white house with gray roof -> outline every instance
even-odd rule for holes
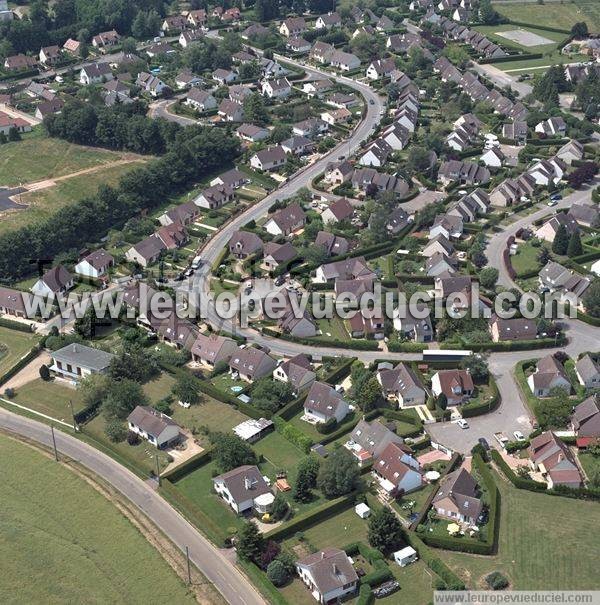
[[[270,511],[274,500],[274,496],[257,466],[251,465],[244,465],[213,478],[213,486],[218,495],[238,514],[243,514],[253,509],[261,515]]]
[[[78,343],[72,343],[56,351],[51,353],[52,364],[49,369],[57,376],[67,379],[78,381],[87,376],[94,374],[106,373],[114,356],[110,353]]]
[[[177,441],[179,438],[180,427],[168,416],[149,406],[136,406],[127,419],[129,430],[137,434],[159,449],[161,449]]]

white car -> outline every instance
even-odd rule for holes
[[[526,440],[526,439],[522,432],[517,430],[518,431],[514,431],[513,434],[516,440],[520,442],[522,442]]]
[[[469,426],[468,422],[464,419],[463,420],[462,418],[457,421],[457,425],[462,429],[468,429],[469,427]]]

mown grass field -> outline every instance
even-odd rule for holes
[[[26,384],[16,389],[15,395],[13,401],[18,404],[37,411],[62,421],[72,423],[72,415],[69,400],[73,405],[73,409],[75,413],[81,410],[84,406],[81,396],[77,389],[71,387],[60,381],[53,381],[45,382],[40,378]]]
[[[494,3],[494,8],[501,14],[515,21],[519,21],[536,25],[565,29],[569,29],[577,22],[584,20],[588,23],[588,28],[597,30],[600,26],[600,11],[594,16],[593,6],[598,7],[598,2],[594,0],[578,0],[577,4],[572,2],[548,2],[542,5],[531,3]]]
[[[600,545],[597,528],[600,524],[600,508],[597,503],[564,498],[515,489],[504,480],[498,478],[497,482],[501,495],[501,515],[498,554],[489,558],[446,551],[441,558],[466,580],[470,588],[482,587],[482,577],[497,569],[508,576],[515,590],[594,589],[598,586],[597,571],[597,562],[600,556]]]
[[[36,335],[9,329],[4,327],[0,327],[0,375],[10,368],[33,347],[37,339]]]
[[[14,186],[62,176],[81,170],[86,169],[118,160],[122,157],[121,153],[72,144],[62,140],[47,137],[43,134],[43,130],[37,130],[32,134],[27,136],[21,141],[8,143],[0,147],[0,186]]]
[[[20,201],[27,206],[26,208],[5,213],[0,222],[0,233],[10,231],[46,218],[61,208],[66,206],[95,193],[100,185],[116,185],[122,176],[141,164],[137,162],[102,167],[93,172],[83,174],[57,182],[52,186],[22,194]],[[110,155],[113,161],[119,160],[119,156]],[[0,175],[3,169],[0,165]],[[0,156],[2,153],[2,148],[0,148]],[[71,172],[78,170],[74,168]]]
[[[3,562],[3,572],[0,581],[0,603],[121,603],[140,604],[152,602],[196,603],[185,586],[158,553],[137,530],[112,504],[79,477],[50,458],[24,445],[0,435],[0,458],[12,461],[3,468],[2,513],[0,520],[0,557]]]

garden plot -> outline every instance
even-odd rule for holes
[[[531,47],[554,44],[554,40],[542,36],[530,31],[522,29],[515,29],[517,30],[501,31],[496,32],[496,35],[500,36],[525,47]]]

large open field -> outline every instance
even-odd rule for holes
[[[600,524],[600,508],[597,503],[587,502],[535,493],[516,489],[500,478],[497,482],[501,495],[501,518],[498,555],[491,557],[474,556],[460,553],[444,552],[443,559],[465,578],[471,588],[480,587],[481,578],[493,570],[500,570],[508,576],[514,589],[520,590],[579,589],[594,589],[598,586],[597,565],[600,555],[600,544],[596,529]]]
[[[585,20],[591,30],[598,30],[600,26],[600,12],[596,12],[594,17],[594,7],[599,8],[597,0],[578,0],[578,2],[545,2],[542,6],[534,3],[508,2],[494,3],[494,7],[498,12],[512,20],[544,26],[565,29],[570,29],[574,23]]]
[[[75,414],[84,407],[80,392],[66,383],[58,380],[46,382],[39,378],[17,388],[13,400],[19,404],[65,422],[72,423],[71,401]]]
[[[0,581],[0,601],[4,603],[136,603],[160,602],[195,603],[185,586],[158,553],[126,518],[107,500],[79,477],[50,458],[24,445],[0,436],[0,458],[11,461],[3,468],[3,488],[0,497],[3,513],[0,518],[0,557],[3,562],[3,572]]]
[[[121,153],[75,145],[59,139],[47,138],[41,130],[25,137],[22,141],[4,144],[0,149],[0,186],[14,186],[67,175],[77,171],[116,161],[122,157]]]
[[[28,224],[32,224],[49,216],[61,208],[77,201],[88,195],[94,194],[100,185],[115,185],[122,176],[140,164],[137,161],[103,167],[101,164],[93,171],[57,181],[54,185],[30,192],[23,193],[18,201],[28,207],[4,213],[0,222],[0,233],[16,229]],[[113,161],[119,161],[118,155]]]
[[[4,327],[0,327],[0,375],[11,367],[33,347],[37,339],[36,335],[9,329]]]

